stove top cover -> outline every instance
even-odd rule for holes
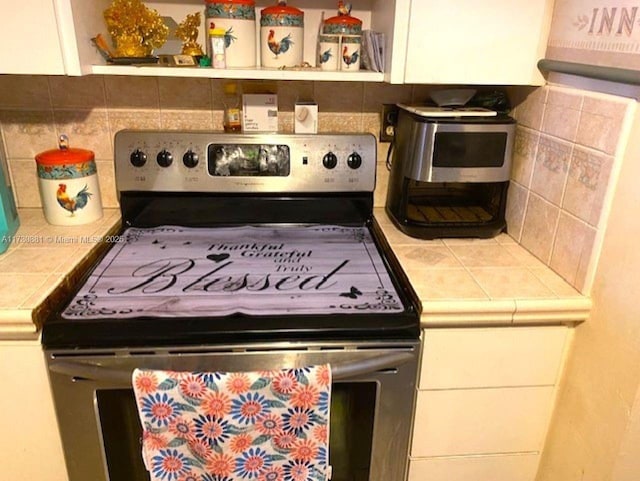
[[[110,319],[219,317],[237,314],[257,316],[385,313],[396,314],[405,309],[367,227],[280,225],[203,228],[164,226],[153,228],[130,228],[124,231],[121,242],[113,247],[96,267],[62,314],[63,319]]]

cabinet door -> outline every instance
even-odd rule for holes
[[[544,56],[548,34],[553,4],[552,0],[487,0],[480,2],[473,0],[412,0],[411,8],[405,69],[405,83],[504,84],[542,84],[543,79],[537,69],[537,61]]]
[[[559,374],[569,328],[562,326],[538,326],[534,327],[425,329],[424,333],[422,362],[419,389],[443,389],[555,385]]]
[[[531,481],[535,479],[540,456],[536,454],[517,454],[513,455],[469,456],[436,458],[410,459],[408,481]]]
[[[59,434],[49,385],[44,357],[39,343],[35,341],[0,342],[0,379],[2,379],[2,394],[0,400],[0,479],[18,481],[44,480],[49,481],[68,481]]]
[[[552,409],[554,388],[550,387],[529,387],[419,391],[417,398],[413,443],[410,457],[456,456],[472,454],[537,452],[541,450]]]
[[[64,74],[65,72],[59,37],[53,0],[25,0],[18,2],[11,0],[0,0],[0,48],[0,74]]]

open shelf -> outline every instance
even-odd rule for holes
[[[324,71],[316,69],[303,70],[285,69],[240,68],[228,69],[220,69],[192,67],[134,66],[108,65],[93,65],[90,73],[104,75],[124,75],[213,78],[228,79],[292,80],[321,81],[347,81],[370,82],[384,82],[384,73],[363,70],[355,72],[333,71]]]

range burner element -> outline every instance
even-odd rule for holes
[[[113,248],[97,267],[63,314],[66,319],[82,318],[189,317],[222,316],[240,313],[254,315],[333,314],[403,311],[403,307],[370,234],[366,227],[316,226],[189,228],[168,226],[146,229],[130,228],[124,232],[122,243]]]

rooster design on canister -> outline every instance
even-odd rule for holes
[[[291,33],[279,41],[275,41],[275,31],[271,29],[268,36],[267,42],[270,50],[274,53],[277,58],[279,54],[282,54],[288,51],[291,45],[295,44],[291,39]]]
[[[322,64],[327,62],[333,56],[330,48],[323,53],[321,54],[320,59],[320,63]]]
[[[353,54],[349,55],[348,52],[348,47],[344,45],[343,51],[343,55],[342,55],[344,63],[348,66],[357,62],[359,55],[358,51],[353,52]]]
[[[71,213],[71,216],[75,216],[75,211],[84,208],[93,194],[88,191],[88,187],[86,184],[81,191],[77,193],[75,197],[71,198],[68,194],[66,184],[60,183],[57,191],[56,192],[56,198],[59,205],[63,208]]]

